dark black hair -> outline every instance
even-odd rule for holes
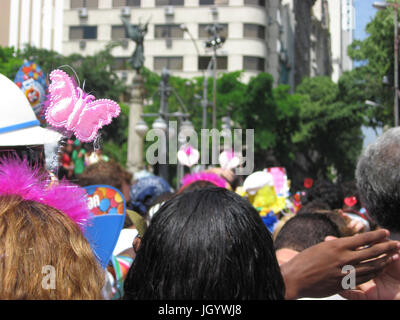
[[[321,201],[323,200],[316,199],[316,200],[311,201],[302,206],[298,212],[297,211],[297,215],[299,215],[307,213],[312,213],[319,210],[330,210],[330,206],[325,202]]]
[[[327,180],[320,180],[315,183],[311,188],[307,190],[305,196],[302,197],[301,200],[302,205],[305,205],[311,201],[318,200],[327,204],[331,210],[338,209],[342,209],[343,205],[344,198],[342,190],[340,186]]]
[[[208,181],[204,180],[199,180],[192,183],[191,183],[182,189],[179,193],[184,193],[209,187],[214,187],[216,186],[212,183]]]
[[[155,216],[145,234],[135,260],[127,275],[124,286],[124,299],[170,299],[174,300],[187,299],[201,300],[206,299],[284,299],[284,284],[274,250],[272,238],[257,212],[250,203],[236,194],[225,189],[213,187],[183,193],[166,202]]]
[[[284,248],[295,250],[300,252],[312,246],[324,241],[326,236],[331,236],[340,237],[340,232],[338,226],[330,219],[326,215],[318,213],[305,213],[301,215],[298,215],[287,221],[278,234],[275,241],[275,249],[278,250]]]

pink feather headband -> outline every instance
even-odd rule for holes
[[[90,220],[90,212],[87,203],[86,192],[81,188],[65,181],[61,181],[51,186],[49,177],[44,173],[40,173],[39,167],[31,168],[26,159],[22,160],[9,158],[2,158],[0,161],[0,196],[5,195],[18,195],[26,200],[38,202],[54,208],[64,213],[80,227],[82,232]]]
[[[202,172],[198,173],[190,174],[185,175],[183,179],[182,180],[182,185],[181,190],[190,184],[191,184],[197,181],[207,181],[212,183],[218,187],[224,188],[228,188],[228,183],[222,178],[218,175],[214,173],[210,172]]]

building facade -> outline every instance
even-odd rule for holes
[[[4,13],[0,22],[0,45],[22,49],[25,45],[29,44],[36,47],[56,51],[62,53],[62,48],[64,7],[64,0],[0,0],[0,11]]]
[[[116,67],[121,76],[130,81],[134,73],[125,69],[127,60],[135,50],[135,43],[126,39],[125,32],[120,16],[125,16],[133,24],[149,22],[148,31],[144,39],[145,67],[158,73],[165,66],[175,75],[189,78],[204,75],[214,50],[205,48],[204,44],[208,37],[207,26],[217,23],[223,27],[219,34],[226,39],[221,48],[217,50],[217,71],[228,71],[245,70],[243,77],[244,82],[261,71],[270,72],[278,83],[280,51],[279,31],[281,27],[280,16],[280,0],[64,0],[63,54],[79,53],[89,55],[101,50],[111,41],[121,41],[122,45],[113,49],[113,54],[116,58]]]
[[[355,15],[354,0],[339,0],[337,1],[329,1],[329,11],[331,12],[330,19],[330,29],[332,49],[332,79],[336,82],[344,71],[350,71],[353,67],[353,62],[347,54],[347,48],[354,41],[355,21]]]
[[[336,83],[342,73],[353,68],[353,64],[347,53],[347,48],[353,40],[353,36],[355,25],[353,0],[282,0],[281,5],[281,9],[283,33],[281,37],[288,52],[287,56],[289,69],[288,83],[295,87],[301,82],[304,77],[325,76],[330,76]],[[285,69],[281,66],[281,72]]]

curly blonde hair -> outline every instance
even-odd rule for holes
[[[11,195],[0,196],[0,299],[47,299],[60,299],[64,300],[75,299],[102,299],[101,293],[105,278],[103,271],[98,263],[88,242],[77,225],[63,213],[49,206],[35,202],[24,200],[21,196]],[[43,271],[46,266],[54,266],[55,276],[55,288],[50,289],[42,284],[47,274]]]

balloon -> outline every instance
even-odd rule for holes
[[[14,80],[17,85],[24,93],[31,105],[35,114],[42,124],[45,122],[43,108],[43,104],[46,98],[47,85],[45,75],[39,66],[32,61],[28,61],[23,64],[18,71]]]

